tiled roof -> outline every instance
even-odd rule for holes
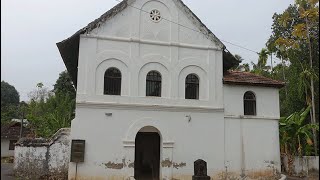
[[[273,87],[280,88],[285,86],[285,83],[281,81],[275,80],[262,76],[247,72],[235,71],[226,71],[223,78],[223,83],[226,84],[245,85],[254,86]]]
[[[21,123],[19,122],[11,122],[7,124],[1,126],[1,138],[6,138],[19,139],[20,135],[20,131]],[[24,127],[23,130],[23,137],[27,137],[34,136],[31,134],[33,134],[29,127]]]

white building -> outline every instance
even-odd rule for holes
[[[71,127],[71,139],[85,139],[85,148],[84,163],[69,163],[69,179],[104,179],[113,180],[134,178],[139,179],[191,179],[194,170],[193,163],[198,159],[206,160],[208,167],[208,174],[214,179],[219,179],[226,171],[236,176],[241,174],[251,177],[266,174],[272,171],[270,165],[280,171],[280,157],[278,128],[279,112],[279,89],[284,83],[243,72],[226,71],[239,63],[226,49],[224,45],[190,10],[181,0],[125,0],[88,25],[57,45],[68,71],[77,87],[76,114]]]
[[[1,126],[1,157],[13,157],[14,155],[15,143],[20,139],[21,121],[22,120],[18,121],[18,119],[12,119],[11,122],[8,123]],[[24,127],[22,131],[22,137],[33,137],[33,133],[29,127],[28,128],[27,123],[23,123],[24,125]],[[27,122],[26,118],[24,122]]]

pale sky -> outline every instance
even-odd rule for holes
[[[14,86],[20,94],[20,100],[28,100],[27,94],[33,90],[38,82],[43,82],[46,87],[52,89],[54,84],[58,77],[59,73],[66,69],[55,43],[67,38],[104,13],[118,3],[116,0],[50,0],[1,0],[1,79]],[[271,34],[272,17],[275,12],[280,13],[284,11],[289,5],[294,3],[294,0],[182,0],[219,39],[243,46],[258,52],[264,47],[267,40]],[[252,61],[257,63],[258,55],[249,51],[241,49],[225,42],[223,42],[231,53],[240,55],[249,63]]]

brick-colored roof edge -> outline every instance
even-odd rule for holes
[[[1,138],[6,139],[19,139],[20,135],[20,127],[21,123],[19,122],[11,122],[7,124],[6,124],[1,127]],[[28,127],[25,126],[24,125],[22,133],[23,132],[22,136],[24,137],[29,136],[33,136],[33,131]]]
[[[259,75],[254,74],[249,72],[233,71],[226,71],[223,78],[223,83],[226,84],[240,85],[253,86],[270,87],[281,88],[285,86],[285,83],[281,81],[275,80]]]

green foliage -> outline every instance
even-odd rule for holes
[[[244,59],[239,55],[237,54],[236,53],[234,57],[239,61],[242,62]]]
[[[262,68],[266,66],[268,58],[268,53],[270,52],[266,51],[268,50],[264,48],[262,49],[261,50],[259,54],[259,57],[257,66],[260,68]]]
[[[300,81],[299,80],[301,71],[301,67],[300,66],[296,64],[292,64],[288,66],[280,64],[276,66],[275,66],[273,70],[273,78],[275,79],[284,81],[287,83],[285,88],[280,89],[280,108],[281,116],[288,116],[293,112],[301,110],[301,109],[307,105],[304,93],[299,90],[299,85]],[[284,78],[285,75],[286,79],[286,81]]]
[[[70,76],[69,75],[67,71],[64,71],[59,74],[59,77],[54,86],[54,88],[53,92],[58,93],[68,94],[73,100],[76,96],[76,92]]]
[[[75,99],[73,99],[67,94],[62,94],[58,93],[58,94],[51,95],[43,101],[36,101],[32,100],[29,105],[29,112],[27,118],[30,122],[36,131],[36,135],[40,137],[48,137],[52,136],[55,132],[61,128],[70,127],[71,125],[71,121],[74,117]]]
[[[18,107],[17,105],[9,105],[1,107],[1,124],[7,123],[8,122],[13,119],[18,118],[19,118],[18,109],[17,111]]]
[[[4,81],[1,81],[1,107],[9,105],[18,105],[19,103],[19,99],[20,97],[18,92],[15,88],[15,87]]]
[[[250,71],[255,74],[264,76],[269,77],[270,75],[270,66],[267,66],[267,62],[269,55],[269,53],[267,49],[263,48],[263,50],[262,48],[259,54],[258,63],[256,64],[252,62],[251,63],[253,67],[254,68]]]
[[[306,120],[310,112],[311,107],[310,106],[298,112],[296,112],[292,114],[287,117],[282,117],[280,120],[280,128],[279,126],[280,139],[281,151],[286,154],[293,155],[300,155],[298,156],[307,155],[311,155],[312,151],[313,142],[312,129],[319,131],[319,125],[317,124],[307,124]]]
[[[268,51],[275,53],[278,58],[282,58],[287,62],[288,66],[279,65],[274,68],[273,75],[275,79],[286,81],[286,87],[280,90],[281,116],[288,116],[290,113],[299,111],[304,106],[310,104],[310,80],[313,76],[315,83],[316,114],[319,114],[319,86],[316,84],[319,84],[319,65],[319,23],[318,4],[318,0],[301,0],[290,6],[281,14],[274,14],[272,28],[273,32],[266,45],[267,45]],[[308,44],[307,37],[308,33],[310,36],[313,61],[313,69],[310,68],[309,55],[310,50]],[[309,31],[306,27],[308,21]]]
[[[284,28],[282,32],[281,36],[273,38],[271,42],[274,41],[273,48],[279,50],[283,52],[293,50],[293,51],[298,50],[302,50],[309,46],[305,46],[308,42],[309,37],[314,40],[318,38],[319,22],[319,0],[300,0],[296,1],[295,5],[291,5],[284,13],[279,15],[277,14],[274,15],[274,23],[273,30],[279,30],[279,28]],[[278,33],[282,31],[280,31],[273,31]],[[310,51],[310,49],[307,50]]]
[[[245,72],[249,72],[250,71],[250,67],[248,63],[241,63],[236,67],[231,68],[231,70],[241,71],[244,70]],[[240,55],[236,54],[234,57],[241,62],[244,60]]]
[[[19,94],[15,87],[6,82],[2,81],[1,84],[1,124],[5,123],[9,121],[14,118],[18,118],[18,111],[17,111],[19,103]]]
[[[51,137],[55,132],[61,128],[71,127],[71,121],[75,115],[75,98],[76,92],[73,86],[71,79],[66,71],[60,73],[59,77],[54,86],[54,90],[50,91],[41,83],[37,83],[37,89],[33,91],[29,94],[31,100],[28,109],[27,118],[35,130],[38,137]]]
[[[295,4],[288,7],[283,13],[279,14],[275,13],[273,17],[272,34],[266,45],[270,53],[275,53],[277,57],[282,59],[284,63],[279,64],[273,69],[272,78],[286,82],[286,87],[280,90],[280,99],[281,115],[289,117],[281,120],[280,127],[281,145],[282,151],[290,155],[310,155],[313,148],[315,149],[315,155],[317,147],[312,147],[313,144],[319,144],[312,140],[316,139],[316,135],[312,136],[312,128],[319,129],[318,125],[313,124],[309,124],[310,116],[308,116],[310,112],[311,98],[311,84],[312,78],[316,86],[314,87],[315,93],[315,101],[316,99],[315,111],[317,115],[316,122],[319,118],[319,60],[319,8],[319,0],[296,0]],[[304,106],[309,106],[306,110],[300,111]],[[292,114],[292,112],[297,112]]]
[[[36,87],[38,88],[36,89],[35,89],[28,94],[28,98],[29,97],[31,101],[36,101],[40,102],[41,101],[45,101],[49,96],[53,94],[53,92],[49,91],[47,87],[44,87],[43,83],[41,82],[39,83],[37,83]]]

